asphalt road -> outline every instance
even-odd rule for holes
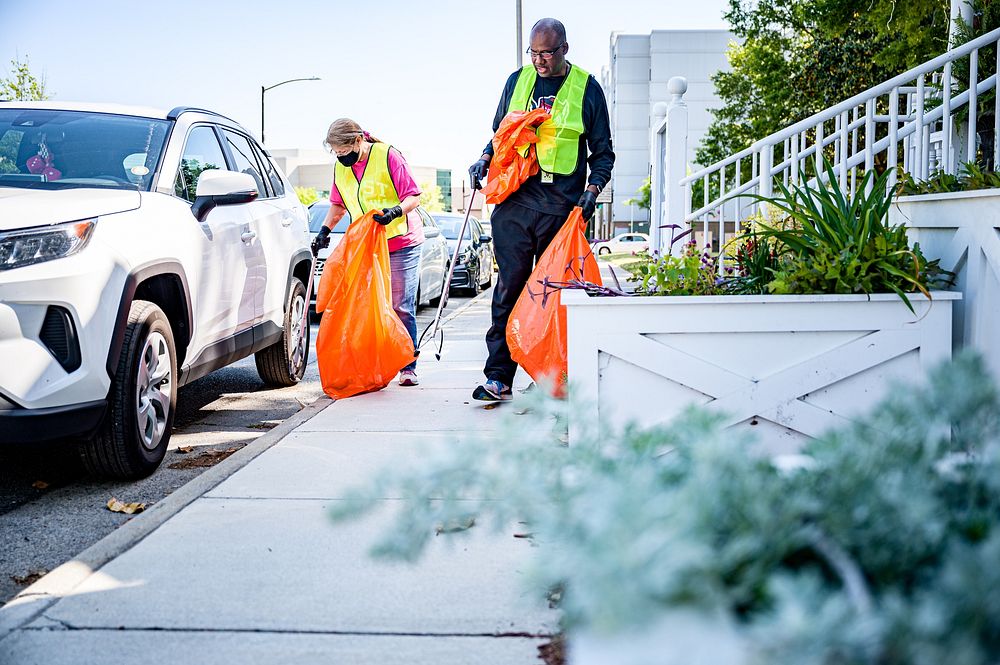
[[[226,367],[181,388],[168,452],[160,468],[149,478],[134,482],[110,482],[89,478],[78,463],[75,448],[68,442],[17,445],[0,448],[0,605],[8,600],[40,576],[66,562],[132,517],[108,510],[107,503],[112,497],[126,503],[140,502],[150,506],[221,460],[227,452],[237,450],[323,395],[313,353],[304,378],[297,386],[281,389],[267,389],[260,380],[252,357]],[[435,307],[418,310],[418,331],[422,331],[435,315]],[[452,296],[445,313],[452,313],[471,298]],[[312,324],[312,341],[318,332],[318,324]]]

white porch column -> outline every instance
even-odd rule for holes
[[[666,113],[666,156],[664,162],[664,184],[666,192],[665,215],[662,224],[669,226],[675,224],[680,228],[672,229],[663,229],[659,251],[663,253],[671,251],[669,244],[672,237],[687,230],[688,226],[685,220],[685,197],[690,197],[690,188],[681,186],[680,180],[686,176],[687,164],[688,110],[683,98],[688,86],[686,79],[682,77],[673,77],[668,82],[667,87],[670,98]]]
[[[956,18],[961,18],[964,23],[971,26],[973,19],[973,9],[971,0],[951,0],[950,7],[948,32],[949,42],[949,48],[954,47],[956,38],[955,29],[955,22]]]
[[[661,249],[661,227],[663,218],[664,203],[666,194],[664,184],[665,151],[666,135],[665,121],[668,107],[666,103],[660,102],[653,107],[651,127],[650,179],[649,242],[650,251],[659,253]]]

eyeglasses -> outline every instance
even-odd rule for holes
[[[564,42],[554,49],[548,50],[534,51],[530,47],[524,52],[532,58],[538,57],[547,60],[553,57],[553,56],[567,44]]]

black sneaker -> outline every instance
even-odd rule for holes
[[[490,379],[475,389],[473,395],[473,399],[481,401],[494,402],[510,400],[512,397],[511,387],[498,380]]]

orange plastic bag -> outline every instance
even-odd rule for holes
[[[385,228],[373,220],[374,210],[349,225],[344,237],[326,261],[317,294],[316,309],[324,313],[317,338],[316,349],[321,381],[325,394],[337,399],[383,388],[414,358],[414,347],[410,336],[392,308],[389,256]]]
[[[516,190],[528,178],[537,173],[539,169],[534,145],[538,140],[535,128],[551,116],[546,110],[540,108],[529,111],[510,111],[500,123],[492,141],[494,153],[490,163],[486,184],[482,190],[487,203],[494,204],[500,203]]]
[[[567,378],[567,325],[566,308],[561,303],[562,290],[558,285],[575,279],[601,285],[602,281],[599,268],[585,234],[586,224],[580,207],[575,207],[536,265],[509,318],[506,335],[512,358],[538,383],[547,382],[556,397],[564,395]]]

